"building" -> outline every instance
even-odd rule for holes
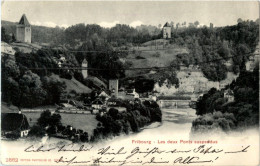
[[[102,90],[102,92],[101,90],[98,96],[100,98],[104,99],[104,101],[107,101],[110,97],[106,91]]]
[[[225,90],[224,93],[224,98],[227,98],[228,102],[233,102],[234,100],[234,95],[232,90],[228,89],[229,90]]]
[[[16,27],[16,41],[21,42],[31,43],[31,26],[25,15],[26,14],[23,14],[19,22]]]
[[[24,114],[18,113],[1,113],[1,136],[3,136],[9,138],[14,138],[25,137],[28,135],[29,131],[29,124],[27,118]]]
[[[117,98],[118,96],[118,79],[111,79],[113,80],[109,80],[109,89],[111,92],[111,96],[113,96]]]
[[[102,109],[104,105],[104,103],[99,99],[97,99],[93,101],[91,106],[95,109],[98,110]]]
[[[84,79],[88,77],[88,69],[87,71],[88,63],[88,62],[85,58],[82,62],[82,68],[87,68],[82,70],[82,74]]]
[[[210,29],[213,29],[214,26],[213,23],[210,23]]]
[[[128,96],[132,96],[135,100],[135,98],[139,98],[139,94],[135,91],[135,87],[134,89],[130,89],[126,90],[126,95]]]
[[[255,51],[253,55],[248,58],[250,59],[246,62],[245,66],[246,64],[246,70],[249,71],[253,71],[256,66],[259,65],[260,56],[259,49],[259,43],[256,47]]]
[[[167,22],[163,27],[163,37],[164,39],[168,39],[171,38],[171,25]]]

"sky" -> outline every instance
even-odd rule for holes
[[[129,1],[125,2],[121,1],[79,1],[75,2],[69,1],[8,1],[3,1],[1,8],[1,19],[7,21],[18,22],[23,14],[25,13],[30,23],[34,25],[40,25],[52,27],[58,26],[62,27],[66,27],[80,23],[91,24],[95,23],[105,27],[111,27],[118,23],[123,24],[128,24],[134,27],[142,24],[151,25],[166,24],[164,23],[173,21],[175,24],[179,22],[181,23],[185,21],[188,23],[198,21],[202,25],[208,25],[212,23],[216,26],[236,25],[238,17],[244,20],[256,20],[259,16],[259,5],[257,1],[184,1]]]

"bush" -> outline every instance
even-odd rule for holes
[[[129,134],[129,131],[137,132],[139,131],[141,127],[143,127],[148,124],[156,121],[161,122],[162,114],[160,109],[157,103],[153,101],[154,102],[151,102],[145,101],[143,105],[141,102],[136,102],[132,104],[128,101],[123,100],[120,102],[120,106],[123,106],[127,108],[127,112],[118,112],[118,110],[113,108],[110,109],[106,115],[105,113],[102,117],[99,113],[96,117],[96,118],[99,122],[97,127],[94,131],[94,134],[90,141],[95,141],[102,138],[106,138],[106,137],[119,135],[121,133]]]
[[[152,56],[157,58],[160,57],[160,53],[158,52],[157,52],[152,55]]]
[[[41,126],[37,125],[34,125],[30,130],[28,134],[28,136],[33,136],[40,137],[44,136],[46,132],[45,133],[45,129]]]
[[[138,55],[139,56],[134,57],[137,59],[147,59],[143,57]]]
[[[208,132],[215,129],[220,129],[224,131],[230,131],[230,130],[235,128],[236,118],[235,120],[234,114],[230,113],[224,113],[217,111],[219,112],[216,112],[205,114],[202,116],[200,116],[193,121],[192,124],[192,131],[195,132]]]

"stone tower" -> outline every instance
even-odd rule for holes
[[[171,25],[167,22],[163,27],[163,38],[166,39],[171,38]]]
[[[109,81],[109,90],[111,91],[112,95],[113,96],[117,97],[118,95],[118,79],[112,79],[110,80]]]
[[[26,17],[25,14],[23,14],[19,22],[16,27],[16,39],[18,42],[22,42],[31,43],[31,26]]]
[[[85,69],[83,71],[82,69],[82,74],[84,79],[88,77],[88,71],[89,70]],[[82,66],[83,68],[87,68],[88,66],[88,62],[85,58],[82,62]]]

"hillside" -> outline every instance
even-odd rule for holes
[[[32,42],[35,43],[44,43],[59,44],[59,42],[63,36],[64,28],[56,27],[54,28],[42,26],[38,26],[32,25]],[[16,24],[17,23],[13,22],[2,20],[1,22],[1,26],[5,28],[6,32],[6,34],[12,34],[16,35]]]
[[[136,47],[134,48],[138,51],[132,52],[131,51],[127,57],[126,56],[125,62],[131,64],[131,68],[135,68],[164,67],[169,66],[172,61],[176,59],[176,55],[185,53],[189,53],[188,52],[187,48],[168,44],[168,42],[163,39],[158,39],[160,40],[155,40],[144,43],[142,47],[136,48]],[[139,70],[135,71],[130,70],[126,71],[126,75],[127,77],[131,77],[149,73],[151,71],[149,70]],[[153,43],[156,43],[155,42],[159,43],[156,48]],[[162,44],[165,43],[164,45]]]
[[[18,112],[18,107],[11,105],[7,105],[7,103],[5,102],[1,102],[1,113],[18,113],[19,111]]]
[[[68,93],[72,91],[74,91],[78,93],[90,93],[92,90],[80,82],[78,81],[74,78],[71,79],[71,80],[63,78],[60,78],[58,75],[52,74],[51,78],[52,77],[53,77],[62,81],[65,82],[66,86],[66,92]]]
[[[223,88],[237,78],[238,76],[231,72],[227,72],[227,78],[219,82],[215,81],[210,81],[206,78],[205,77],[202,72],[196,71],[178,71],[177,73],[177,77],[179,80],[179,87],[177,88],[173,86],[169,87],[167,87],[167,83],[165,83],[160,87],[157,82],[157,84],[155,84],[154,90],[159,91],[160,95],[164,95],[183,94],[191,95],[192,94],[196,94],[198,95],[205,92],[214,87],[214,88],[219,89]]]

